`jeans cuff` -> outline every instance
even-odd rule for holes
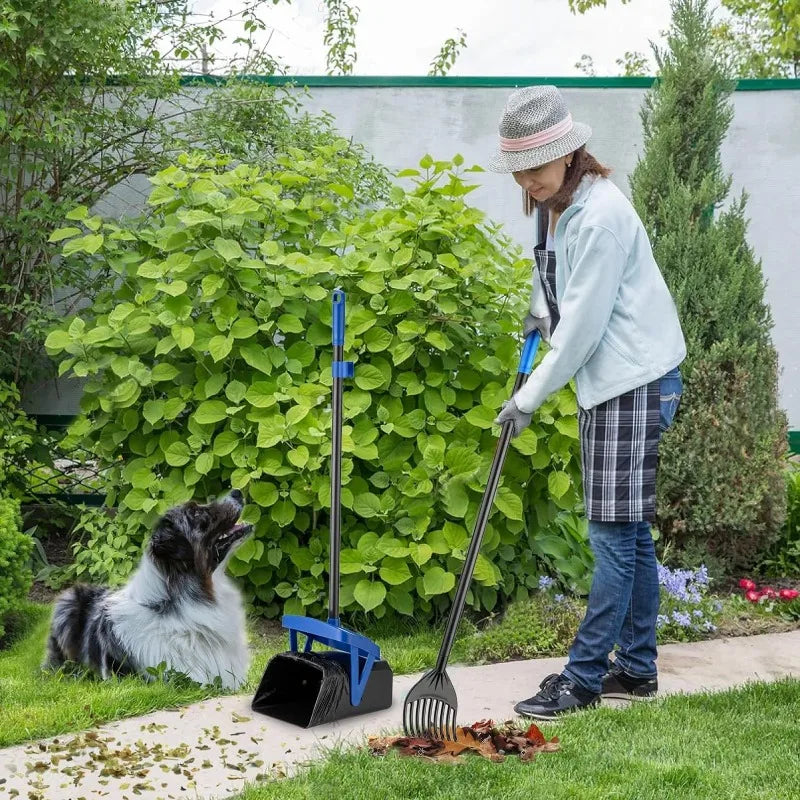
[[[626,665],[624,661],[618,657],[615,657],[614,662],[616,664],[625,671],[625,673],[631,677],[639,679],[651,679],[657,677],[657,671],[649,674],[644,674],[631,671]]]
[[[578,691],[578,699],[585,702],[590,700],[601,693],[602,689],[602,685],[600,682],[597,689],[591,689],[583,682],[577,678],[574,674],[570,672],[568,668],[564,668],[561,673],[572,681]],[[580,693],[583,693],[585,696],[581,698]]]

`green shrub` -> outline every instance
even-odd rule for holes
[[[27,456],[35,441],[36,425],[21,409],[19,392],[15,384],[0,380],[0,492],[7,496],[20,497],[24,496],[27,485],[25,469]]]
[[[643,109],[644,154],[631,177],[632,198],[650,235],[655,257],[674,296],[687,342],[688,355],[683,365],[684,393],[673,427],[665,436],[660,454],[658,498],[658,527],[665,540],[679,550],[709,553],[730,572],[749,569],[779,534],[785,514],[785,493],[782,475],[787,429],[785,413],[778,407],[778,357],[771,338],[772,323],[761,267],[746,239],[745,196],[727,203],[732,178],[723,173],[720,149],[734,113],[729,98],[734,86],[715,59],[711,20],[706,0],[675,0],[667,51],[656,51],[660,78],[646,98]]]
[[[785,473],[787,496],[787,518],[779,538],[772,546],[767,554],[762,560],[758,568],[763,574],[776,577],[782,577],[792,575],[800,575],[800,466],[795,462],[789,462]]]
[[[536,592],[527,600],[510,604],[501,620],[488,626],[469,641],[467,648],[470,659],[479,662],[495,662],[551,656],[565,655],[574,638],[585,610],[575,599],[559,595],[550,591]]]
[[[133,520],[125,520],[108,508],[84,508],[71,531],[74,560],[69,564],[51,570],[48,576],[49,586],[58,587],[80,581],[117,586],[124,583],[138,563],[142,553],[142,536],[138,529],[129,532],[129,525]]]
[[[424,157],[411,190],[393,188],[389,207],[360,209],[350,186],[338,180],[349,146],[343,141],[310,152],[292,149],[269,170],[191,155],[154,177],[148,218],[125,229],[78,209],[71,217],[83,225],[55,232],[72,256],[106,260],[118,275],[117,285],[101,295],[92,309],[66,321],[46,339],[50,354],[66,354],[59,371],[88,376],[80,419],[71,430],[109,465],[109,504],[118,503],[125,518],[128,545],[139,545],[156,516],[173,503],[215,495],[233,486],[247,491],[244,519],[256,525],[256,535],[231,558],[230,571],[244,580],[248,599],[271,617],[282,612],[320,615],[327,607],[330,424],[331,290],[340,284],[348,294],[346,354],[357,363],[344,400],[343,529],[341,608],[424,616],[450,607],[450,594],[460,572],[496,442],[493,419],[512,386],[520,349],[518,333],[531,264],[463,198],[473,188],[462,181],[459,156],[449,163]],[[551,398],[510,451],[468,600],[473,609],[492,609],[500,599],[525,596],[538,579],[542,545],[552,550],[555,563],[583,577],[580,540],[556,552],[557,512],[574,509],[580,497],[575,394],[567,387]]]
[[[33,579],[29,564],[29,560],[33,546],[32,538],[21,531],[22,524],[19,500],[8,499],[0,499],[0,639],[4,633],[4,619],[7,613],[18,609],[27,598]]]

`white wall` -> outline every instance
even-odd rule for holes
[[[732,195],[748,192],[749,241],[762,263],[775,324],[773,335],[781,362],[780,396],[792,429],[800,429],[800,276],[796,263],[800,242],[800,169],[800,91],[737,91],[733,97],[735,116],[722,150],[724,168],[733,175]],[[342,133],[366,145],[378,160],[395,170],[415,166],[426,152],[442,160],[461,152],[467,165],[486,163],[496,146],[498,121],[510,89],[473,87],[338,87],[315,87],[304,104],[309,111],[327,110],[333,114]],[[628,178],[643,150],[639,112],[646,90],[635,88],[591,88],[562,88],[574,119],[588,123],[595,131],[589,149],[614,170],[612,179],[629,195]],[[471,173],[470,178],[482,186],[470,195],[470,201],[506,227],[509,234],[530,250],[531,221],[522,215],[520,191],[510,176],[487,173]],[[41,413],[70,413],[76,409],[80,388],[62,379],[57,400],[54,385],[27,391],[27,407]],[[129,213],[141,203],[148,184],[139,183],[119,188],[103,207],[101,213]]]

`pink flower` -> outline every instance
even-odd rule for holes
[[[761,593],[753,589],[749,589],[751,590],[746,591],[745,596],[749,601],[754,602],[758,602],[761,596]]]
[[[747,591],[754,590],[757,588],[756,584],[751,580],[746,578],[742,578],[739,582],[739,587]]]
[[[800,596],[800,591],[793,589],[782,589],[777,593],[781,600],[792,600]]]

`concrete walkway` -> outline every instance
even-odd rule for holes
[[[403,703],[408,689],[419,679],[420,674],[395,677],[393,706],[389,710],[305,730],[251,712],[249,694],[212,699],[175,711],[163,711],[106,725],[85,733],[65,735],[0,751],[0,799],[15,796],[37,800],[70,800],[106,798],[113,800],[155,800],[159,798],[220,798],[237,793],[247,780],[291,775],[303,762],[323,756],[326,749],[341,743],[364,745],[369,735],[394,733],[401,728]],[[800,678],[800,629],[793,632],[661,646],[659,650],[659,682],[663,694],[725,689],[751,681],[767,681],[790,675]],[[561,671],[565,658],[548,658],[481,666],[454,666],[448,669],[459,696],[458,724],[469,724],[487,717],[499,722],[513,718],[513,703],[532,694],[547,674]]]

